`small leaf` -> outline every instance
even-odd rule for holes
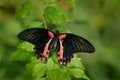
[[[51,29],[54,31],[58,30],[62,33],[71,33],[71,32],[68,28],[64,27],[58,27]]]
[[[30,75],[32,75],[34,66],[37,64],[42,63],[42,61],[37,59],[36,57],[32,57],[30,63],[29,62],[26,66],[28,75],[29,74]]]
[[[29,27],[27,28],[41,28],[43,24],[44,23],[39,21],[35,21],[33,22],[27,26]]]
[[[45,8],[44,12],[44,16],[45,16],[47,22],[50,23],[54,23],[54,24],[58,23],[59,24],[60,23],[73,21],[71,19],[64,15],[63,14],[61,11],[54,7],[48,6],[49,7]]]
[[[36,78],[38,79],[33,79],[36,80],[46,80],[46,78]]]
[[[81,62],[81,58],[78,58],[75,54],[73,59],[72,57],[70,64],[69,62],[67,66],[69,68],[75,68],[84,69],[84,67]]]
[[[48,70],[52,70],[60,68],[59,64],[55,61],[53,60],[55,59],[49,58],[48,58],[46,66],[48,67]]]
[[[47,73],[48,80],[71,80],[70,76],[68,74],[65,69],[58,69],[54,70],[49,70]]]
[[[75,0],[64,0],[66,3],[75,8]]]
[[[60,0],[40,0],[41,2],[49,4],[52,3],[58,2]]]
[[[89,80],[89,78],[85,75],[84,70],[74,68],[72,69],[68,69],[69,74],[74,77],[77,78],[83,78]]]
[[[27,51],[34,51],[34,45],[28,42],[24,42],[22,43],[17,47],[23,49]]]
[[[58,64],[57,55],[56,53],[58,52],[56,50],[51,53],[52,57],[51,55],[52,59],[50,59],[54,61],[53,62]]]
[[[44,76],[45,74],[47,69],[46,65],[42,63],[39,63],[35,65],[33,69],[33,74],[31,75],[35,78],[39,78]]]
[[[28,1],[26,2],[22,5],[22,7],[18,13],[17,12],[16,16],[19,20],[19,18],[24,18],[28,16],[34,9],[35,5],[33,2]]]
[[[70,63],[69,62],[66,69],[67,69],[70,75],[76,78],[83,78],[89,80],[89,78],[85,75],[84,71],[84,67],[81,62],[81,59],[76,56],[78,55],[74,55],[74,59],[73,57]]]
[[[76,0],[64,0],[66,3],[74,8],[74,13],[76,13]]]
[[[13,54],[10,59],[11,60],[15,61],[16,60],[20,61],[24,61],[28,60],[34,55],[33,52],[29,52],[23,49],[19,48],[13,53]]]

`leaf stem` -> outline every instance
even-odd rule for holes
[[[46,21],[44,17],[44,12],[42,8],[41,4],[39,0],[36,0],[38,7],[41,11],[41,17],[43,21],[45,29],[46,28],[47,30],[47,26]]]

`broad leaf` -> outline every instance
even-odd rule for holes
[[[33,68],[34,68],[36,64],[43,63],[43,61],[39,60],[38,61],[36,57],[32,57],[30,63],[29,62],[26,66],[28,74],[31,75],[33,74]]]
[[[54,31],[59,30],[61,34],[62,33],[71,33],[71,32],[68,28],[64,27],[58,27],[51,29]]]
[[[51,23],[58,24],[56,23],[60,24],[58,23],[68,22],[72,21],[72,20],[64,15],[63,14],[60,10],[54,7],[48,6],[49,7],[45,8],[44,13],[44,17],[45,15],[46,21],[49,23]]]
[[[64,0],[66,3],[73,7],[75,7],[75,1],[77,0]]]
[[[68,74],[65,69],[58,69],[54,70],[49,70],[47,73],[48,80],[71,80],[70,76]]]
[[[41,63],[39,63],[34,66],[32,76],[35,78],[39,78],[44,76],[46,72],[47,68],[45,64]]]
[[[74,53],[74,58],[71,59],[71,62],[66,66],[69,68],[78,68],[83,70],[84,68],[84,67],[81,62],[81,58],[78,58]]]
[[[29,52],[23,49],[19,48],[13,53],[13,54],[10,59],[13,60],[24,61],[28,60],[34,55],[33,52]]]
[[[38,79],[33,79],[36,80],[48,80],[45,78],[36,78]]]
[[[89,80],[89,78],[85,75],[84,70],[75,68],[71,69],[68,69],[69,74],[74,77],[77,78],[83,78]]]
[[[64,0],[66,3],[74,8],[74,13],[76,13],[76,0]]]
[[[33,22],[27,26],[29,27],[27,28],[41,28],[43,24],[44,23],[39,21],[35,21]]]
[[[60,67],[58,63],[59,62],[57,62],[53,59],[52,58],[48,58],[46,66],[48,67],[48,71],[49,70],[59,69]]]
[[[24,42],[22,43],[17,47],[23,49],[27,51],[31,51],[29,52],[34,51],[34,45],[28,42]]]
[[[18,10],[18,14],[17,12],[16,16],[19,20],[19,18],[24,18],[28,16],[34,9],[35,5],[33,2],[28,1],[23,4],[21,9],[20,10],[19,12]]]

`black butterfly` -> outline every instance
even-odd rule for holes
[[[42,28],[30,28],[32,29],[27,29],[19,33],[18,36],[19,39],[27,41],[35,45],[35,49],[34,47],[36,53],[35,53],[38,59],[43,60],[47,59],[50,53],[50,51],[55,49],[58,48],[58,54],[57,52],[58,58],[58,60],[59,64],[64,65],[65,65],[70,62],[71,58],[73,57],[73,53],[80,52],[85,52],[92,53],[96,50],[95,49],[91,43],[85,39],[79,36],[73,34],[65,33],[60,34],[58,29],[55,33],[50,30]]]

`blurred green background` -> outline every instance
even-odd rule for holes
[[[82,59],[82,61],[86,69],[86,73],[91,80],[120,80],[120,0],[77,0],[76,11],[76,13],[71,12],[73,11],[68,11],[68,15],[75,20],[71,23],[64,26],[69,29],[74,33],[79,35],[87,39],[95,46],[96,50],[97,51],[93,54],[89,54],[81,53],[83,54],[78,54]],[[0,80],[26,80],[25,72],[26,72],[25,66],[26,62],[14,62],[10,61],[10,57],[12,54],[16,49],[20,42],[17,37],[17,34],[25,28],[26,26],[37,18],[39,17],[34,14],[39,14],[37,13],[32,13],[32,14],[27,17],[29,18],[22,20],[24,21],[16,20],[15,15],[18,10],[23,2],[22,0],[0,0]]]

